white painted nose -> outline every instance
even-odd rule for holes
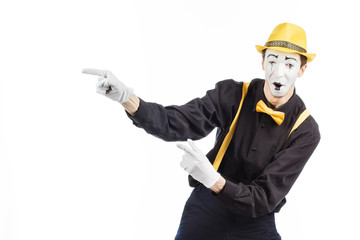
[[[274,70],[274,73],[276,77],[280,78],[285,76],[285,72],[286,68],[285,70],[286,66],[283,64],[277,64]]]

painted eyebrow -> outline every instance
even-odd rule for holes
[[[274,58],[278,58],[278,56],[273,54],[269,54],[267,57],[267,58],[271,56],[276,57]]]
[[[286,55],[285,60],[291,59],[297,61],[295,58],[289,57],[287,57]]]

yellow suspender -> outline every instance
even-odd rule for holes
[[[234,119],[230,127],[229,131],[225,137],[221,146],[214,161],[213,166],[217,172],[220,165],[224,155],[229,145],[234,133],[237,123],[238,119],[243,103],[245,97],[247,93],[248,87],[250,83],[243,83],[242,96],[238,110]],[[295,123],[292,129],[288,135],[286,140],[288,139],[293,131],[300,126],[303,121],[311,114],[309,112],[306,108],[301,114]]]
[[[310,114],[308,110],[306,109],[305,109],[298,118],[289,134],[288,135],[286,140],[288,139],[293,131],[300,126],[301,123],[309,116],[310,116]]]
[[[245,97],[247,93],[248,87],[250,83],[243,83],[242,96],[238,110],[234,119],[230,127],[229,131],[226,136],[220,148],[214,161],[213,166],[215,169],[217,171],[219,167],[225,153],[229,145],[234,133],[237,123],[241,108],[242,108],[243,102]]]

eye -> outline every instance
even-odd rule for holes
[[[274,61],[269,61],[270,64],[274,64],[276,62]]]
[[[289,69],[291,69],[295,66],[293,64],[286,64]]]

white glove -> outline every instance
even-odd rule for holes
[[[186,171],[195,179],[201,183],[208,188],[212,187],[219,179],[220,175],[214,168],[210,162],[204,154],[203,155],[192,140],[188,139],[188,142],[191,147],[183,144],[176,144],[179,148],[185,151],[185,154],[183,155],[183,159],[179,165]]]
[[[113,75],[110,71],[105,70],[89,69],[87,68],[82,70],[82,73],[95,75],[99,76],[97,85],[97,92],[108,97],[113,100],[118,102],[123,103],[127,102],[129,100],[133,93],[133,89],[127,87]]]

